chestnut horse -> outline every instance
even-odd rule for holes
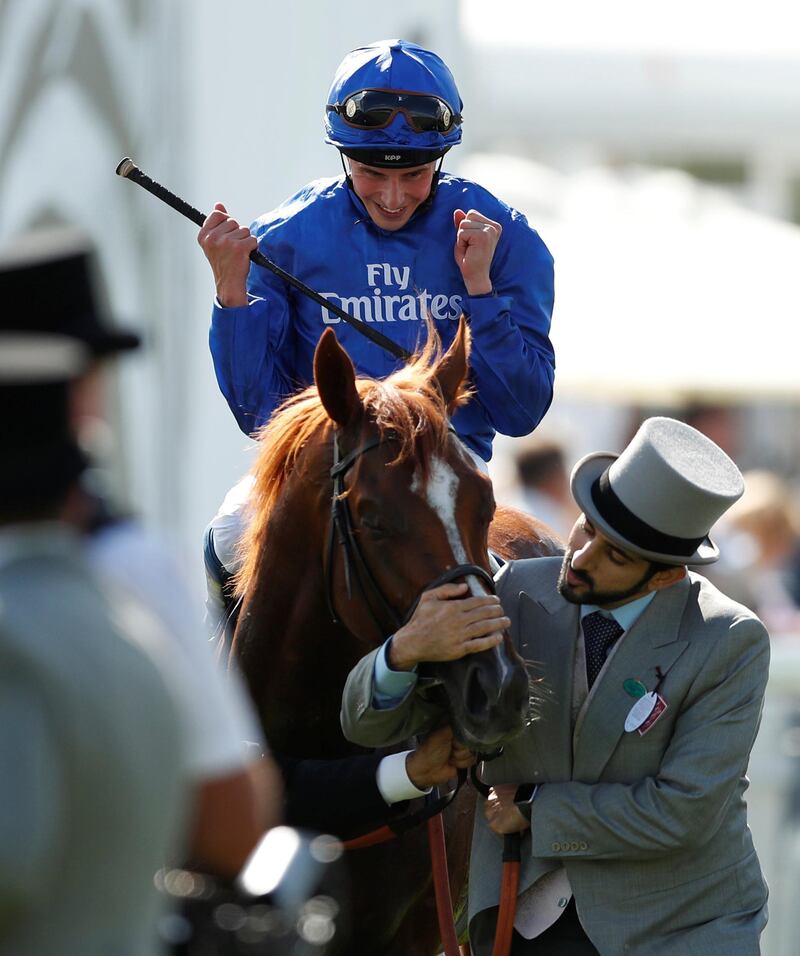
[[[467,580],[474,595],[492,589],[487,548],[493,542],[506,557],[557,553],[560,544],[544,526],[519,513],[496,515],[490,480],[478,470],[449,425],[449,414],[470,398],[467,386],[469,334],[462,318],[456,339],[443,356],[436,337],[405,367],[384,380],[360,379],[330,328],[321,337],[314,359],[315,386],[287,400],[261,432],[249,529],[245,537],[239,587],[244,597],[231,651],[245,677],[270,747],[291,757],[328,759],[360,752],[340,733],[339,714],[343,684],[354,663],[404,623],[424,589],[446,580]],[[424,827],[389,843],[351,853],[354,953],[364,956],[428,956],[437,952],[438,934]],[[498,648],[445,664],[430,665],[429,677],[438,682],[456,735],[473,749],[486,752],[520,730],[528,716],[530,691],[527,672],[507,637]],[[445,812],[452,897],[458,900],[466,879],[474,798],[464,794]]]

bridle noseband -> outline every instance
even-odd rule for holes
[[[370,568],[358,543],[344,486],[345,475],[361,456],[387,442],[399,440],[391,431],[372,438],[341,458],[338,430],[334,430],[333,443],[333,464],[330,471],[333,484],[328,542],[328,557],[326,573],[326,600],[333,622],[344,626],[336,612],[333,596],[333,563],[335,544],[340,545],[344,566],[345,583],[348,599],[352,599],[352,582],[354,577],[364,598],[366,608],[378,632],[385,638],[394,633],[408,621],[414,612],[424,592],[468,575],[476,576],[486,585],[490,593],[495,593],[494,580],[487,570],[475,564],[461,564],[448,569],[425,586],[402,618],[386,597]],[[449,430],[455,435],[454,429],[449,425]]]

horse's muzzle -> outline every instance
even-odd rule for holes
[[[440,674],[450,705],[454,731],[467,747],[483,751],[490,750],[519,733],[525,725],[529,710],[529,684],[527,672],[521,659],[515,654],[509,654],[504,645],[450,663]]]

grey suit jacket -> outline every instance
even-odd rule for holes
[[[602,956],[629,953],[639,956],[708,956],[712,954],[755,956],[766,917],[766,889],[746,821],[746,767],[759,723],[768,672],[769,638],[763,626],[749,610],[729,600],[705,579],[695,574],[657,594],[625,637],[594,688],[573,738],[571,705],[575,646],[579,627],[579,608],[564,601],[555,587],[561,558],[511,562],[498,577],[498,593],[512,622],[512,636],[538,681],[538,713],[529,727],[506,746],[503,757],[485,766],[484,778],[490,783],[543,783],[534,802],[532,828],[524,837],[520,893],[560,863],[566,867],[582,924]],[[342,722],[346,736],[362,745],[377,746],[428,727],[438,714],[419,691],[391,711],[372,709],[373,654],[352,671],[344,692]],[[489,830],[481,813],[476,816],[470,879],[470,939],[477,956],[490,952],[500,885],[502,839]],[[655,688],[657,667],[666,675],[660,688],[668,708],[645,734],[624,731],[624,720],[634,701],[622,687],[628,677]]]
[[[55,525],[0,535],[0,954],[18,956],[148,956],[161,952],[154,935],[161,904],[153,886],[153,874],[177,848],[186,802],[185,745],[172,702],[157,663],[135,638],[113,622],[108,607],[84,563],[80,541]]]

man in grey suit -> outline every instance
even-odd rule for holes
[[[476,818],[470,878],[470,942],[479,956],[490,953],[498,910],[503,833],[522,833],[522,862],[512,953],[659,956],[755,955],[766,919],[767,892],[746,820],[746,768],[759,723],[768,672],[769,638],[760,620],[686,567],[714,562],[719,551],[707,535],[718,518],[744,491],[739,469],[713,442],[685,424],[664,417],[647,420],[621,456],[597,453],[584,458],[572,472],[571,487],[582,513],[572,531],[564,559],[546,558],[510,563],[497,576],[498,594],[516,645],[539,682],[536,718],[484,771],[493,795]],[[436,715],[416,685],[415,664],[439,654],[440,634],[409,623],[411,638],[402,630],[353,669],[344,692],[342,722],[348,738],[375,747],[425,727]]]

